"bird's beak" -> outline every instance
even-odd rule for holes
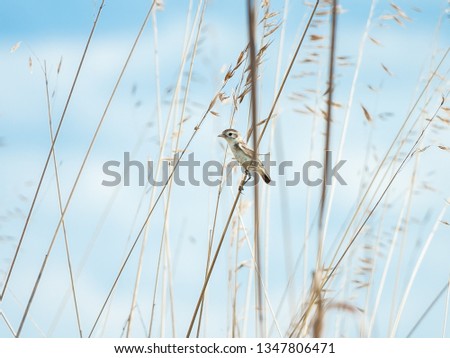
[[[220,137],[224,138],[226,137],[222,134],[219,134],[218,137]]]

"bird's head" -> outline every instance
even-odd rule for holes
[[[217,136],[227,140],[227,142],[233,142],[241,139],[240,133],[237,130],[233,129],[227,129]]]

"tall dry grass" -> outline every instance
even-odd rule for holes
[[[220,80],[206,79],[215,89],[199,88],[195,80],[208,72],[201,63],[209,37],[210,7],[221,6],[202,0],[187,4],[181,54],[175,76],[168,84],[160,59],[160,50],[167,45],[160,18],[167,11],[159,0],[148,4],[118,72],[102,110],[73,181],[63,184],[59,159],[60,132],[77,90],[77,84],[94,43],[97,27],[107,15],[104,1],[99,5],[60,115],[54,113],[47,62],[33,54],[33,60],[41,64],[50,139],[42,171],[34,176],[35,190],[28,200],[19,232],[13,241],[14,250],[2,267],[0,320],[11,336],[56,336],[65,311],[70,311],[79,337],[115,336],[180,337],[227,336],[231,337],[412,336],[429,320],[442,329],[435,336],[447,336],[450,267],[447,261],[441,263],[436,292],[427,292],[425,301],[417,299],[418,287],[428,288],[422,272],[432,273],[435,268],[428,254],[433,244],[448,236],[448,191],[439,178],[429,178],[425,172],[437,152],[450,152],[446,137],[450,125],[448,99],[449,48],[438,39],[446,25],[444,10],[437,20],[433,46],[425,53],[426,60],[415,88],[407,88],[412,97],[408,108],[400,107],[394,116],[385,105],[390,88],[402,81],[384,60],[377,63],[378,84],[366,83],[374,55],[391,58],[392,45],[383,41],[393,35],[412,38],[415,16],[422,19],[418,9],[371,0],[358,41],[351,49],[355,57],[343,53],[346,12],[358,11],[352,5],[334,0],[299,5],[289,2],[252,1],[234,6],[245,14],[245,42],[223,73],[213,68]],[[145,130],[133,139],[135,152],[145,147],[146,156],[156,163],[156,177],[163,178],[163,161],[171,159],[170,173],[161,187],[146,187],[130,209],[115,205],[124,187],[112,188],[84,252],[74,248],[79,235],[68,223],[67,212],[72,210],[74,197],[83,193],[80,183],[95,152],[95,146],[114,109],[114,104],[123,93],[119,90],[139,48],[150,45],[144,42],[146,32],[151,33],[152,43],[154,127],[149,128],[157,145],[145,145]],[[226,146],[219,147],[222,169],[218,188],[201,187],[209,196],[206,204],[189,192],[191,188],[176,188],[175,174],[183,159],[218,128],[238,127],[257,153],[275,152],[278,161],[321,158],[326,169],[331,158],[326,153],[336,153],[333,160],[347,159],[352,193],[338,185],[285,187],[280,176],[278,185],[243,186],[247,178],[236,170],[227,171],[225,165],[232,159]],[[45,224],[53,233],[39,244],[44,253],[30,283],[20,288],[19,257],[33,254],[25,250],[30,225],[38,224],[34,213],[51,175],[56,179],[53,188],[58,210],[58,222]],[[116,269],[109,274],[92,307],[84,297],[89,296],[82,278],[98,239],[103,245],[102,254],[113,256]],[[68,273],[66,287],[57,287],[58,296],[47,308],[54,318],[43,323],[32,315],[45,307],[40,298],[49,293],[41,289],[42,280],[52,276],[49,266],[61,239]],[[109,237],[124,243],[120,255],[101,240],[104,227],[115,229],[111,211],[130,221],[127,237]],[[176,232],[182,230],[180,207],[189,221],[200,218],[206,229],[193,247],[183,248],[187,239],[180,240]],[[229,176],[238,178],[233,187],[224,185]],[[431,203],[427,215],[421,206],[428,199]],[[189,279],[178,270],[196,271]],[[359,136],[366,136],[364,146],[358,148]],[[431,314],[440,308],[442,321]],[[386,135],[386,119],[392,122]],[[59,77],[61,62],[55,73]]]

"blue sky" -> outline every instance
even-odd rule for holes
[[[53,129],[59,119],[100,1],[4,1],[0,4],[1,56],[0,161],[4,170],[0,182],[0,278],[7,272],[50,146],[44,79],[40,65],[46,63],[52,100]],[[110,188],[102,186],[104,161],[122,159],[125,151],[141,162],[157,159],[159,153],[154,44],[154,34],[151,21],[147,26],[113,100],[66,215],[66,222],[74,271],[82,270],[76,282],[84,334],[90,330],[124,257],[145,218],[151,190],[137,186]],[[358,197],[364,164],[374,171],[429,76],[449,45],[447,1],[428,1],[426,7],[419,1],[395,2],[413,21],[402,20],[402,25],[382,18],[396,12],[388,2],[377,1],[369,34],[381,46],[367,39],[349,119],[350,123],[342,158],[348,160],[342,172],[348,186],[337,186],[325,245],[326,261],[330,260]],[[433,224],[448,196],[448,152],[436,146],[448,146],[448,127],[442,122],[428,133],[418,147],[433,146],[410,160],[389,192],[385,211],[378,210],[336,280],[336,302],[350,302],[358,307],[364,304],[365,293],[354,288],[357,274],[357,261],[378,228],[382,227],[380,260],[374,275],[378,288],[393,237],[393,231],[404,205],[415,164],[418,175],[408,229],[395,248],[373,335],[388,336],[391,307],[394,312]],[[67,199],[88,145],[150,3],[142,0],[129,2],[106,1],[56,146],[63,202]],[[177,336],[184,335],[201,286],[217,188],[202,186],[172,187],[169,226]],[[314,96],[295,102],[288,98],[294,93],[325,92],[327,71],[326,38],[318,49],[308,36],[282,95],[272,145],[267,134],[260,147],[278,161],[292,160],[296,169],[309,159],[322,160],[323,122],[319,117],[315,125],[304,104],[316,109]],[[188,101],[187,117],[179,147],[184,146],[222,81],[226,69],[233,64],[247,42],[245,7],[241,1],[215,1],[208,3]],[[309,224],[317,236],[315,216],[319,189],[305,186],[286,187],[281,184],[270,188],[270,224],[261,231],[269,248],[266,260],[268,296],[275,308],[279,303],[290,273],[286,272],[286,239],[293,250],[288,255],[294,262],[304,248],[308,192],[313,200]],[[17,327],[59,218],[54,169],[51,162],[5,296],[0,308],[13,326]],[[77,330],[72,301],[68,302],[56,325],[52,325],[69,283],[63,236],[60,232],[23,330],[24,337],[77,337]],[[157,12],[162,113],[162,126],[169,119],[171,132],[180,114],[181,106],[169,118],[169,106],[180,67],[189,1],[164,1],[164,9]],[[337,53],[348,66],[338,66],[335,99],[343,106],[334,110],[332,146],[337,151],[359,47],[371,1],[341,1],[345,12],[339,16]],[[400,322],[398,336],[404,336],[449,278],[450,269],[446,253],[450,252],[447,226],[440,225],[423,261]],[[206,336],[228,336],[230,300],[227,280],[234,251],[230,234],[212,279],[207,308]],[[158,205],[151,219],[138,302],[139,312],[133,327],[133,336],[143,336],[148,322],[159,245],[163,229],[164,205]],[[120,337],[129,309],[139,255],[136,249],[122,275],[106,315],[94,335]],[[199,161],[222,160],[225,146],[216,136],[227,126],[233,106],[219,103],[214,109],[220,116],[209,115],[189,149]],[[259,107],[261,119],[269,112],[273,97],[280,40],[280,28],[274,35],[261,67]],[[281,60],[281,74],[286,67],[311,9],[297,1],[290,1]],[[325,334],[359,336],[358,316],[341,316],[331,309]],[[440,94],[447,93],[449,62],[447,57],[440,71],[443,81],[434,80],[422,103],[428,116],[440,103]],[[443,298],[415,333],[420,337],[442,336]],[[218,215],[218,233],[223,228],[236,188],[225,188]],[[309,245],[310,262],[295,273],[297,299],[302,293],[303,277],[311,275],[316,240]],[[165,319],[164,335],[171,336],[170,314],[161,314],[164,300],[159,287],[155,337],[163,334],[158,330]],[[248,188],[242,202],[248,208],[241,218],[252,239],[252,190]],[[243,132],[247,128],[248,98],[237,113],[235,127]],[[281,21],[284,1],[273,1],[270,9],[279,13],[274,19]],[[251,262],[251,255],[244,243],[236,261]],[[328,26],[324,22],[307,33],[328,36]],[[290,313],[286,308],[279,317],[283,330],[288,329]],[[303,61],[316,51],[320,53],[320,64],[308,64]],[[395,298],[396,264],[400,264],[400,284]],[[192,26],[198,4],[193,0],[188,29]],[[248,269],[237,278],[244,288],[250,275]],[[368,124],[360,105],[364,105],[375,119]],[[0,319],[0,337],[12,335]],[[239,292],[239,308],[245,310],[244,292]],[[163,157],[170,157],[173,142],[169,141]],[[315,71],[313,76],[297,78],[301,72]],[[254,336],[253,323],[248,323],[247,335]],[[230,96],[237,80],[224,89]],[[334,321],[334,317],[344,317],[340,328]],[[380,113],[393,113],[386,119],[379,118]],[[61,73],[55,73],[62,58]],[[311,139],[315,150],[309,152]],[[188,72],[189,59],[183,70]],[[83,265],[86,252],[91,252]],[[389,75],[381,63],[394,75]]]

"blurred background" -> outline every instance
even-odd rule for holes
[[[330,140],[333,164],[346,160],[339,173],[347,185],[335,181],[327,189],[322,232],[319,228],[321,186],[286,185],[309,159],[323,162],[329,85],[332,1],[320,1],[308,28],[308,21],[314,10],[314,1],[256,1],[257,110],[259,134],[268,122],[258,150],[277,163],[290,160],[293,165],[281,174],[276,166],[270,169],[274,185],[259,184],[260,267],[254,268],[254,188],[246,187],[230,217],[242,172],[232,171],[233,186],[209,186],[202,179],[202,165],[211,160],[227,164],[233,157],[218,134],[230,126],[246,134],[251,125],[247,10],[245,1],[107,1],[92,0],[70,1],[1,1],[0,5],[0,99],[0,290],[0,337],[185,337],[204,283],[205,274],[222,235],[224,239],[191,335],[200,337],[311,336],[319,320],[323,337],[449,337],[450,221],[448,206],[450,173],[449,34],[449,3],[443,0],[421,1],[338,1]],[[104,162],[120,161],[119,173],[123,174],[125,152],[135,161],[154,163],[155,169],[184,150],[201,163],[194,171],[200,185],[169,183],[165,186],[140,185],[137,167],[130,168],[130,185],[105,186]],[[322,283],[319,303],[314,296],[313,276]],[[188,179],[188,167],[179,167],[179,178]],[[256,306],[259,286],[263,306]],[[52,140],[63,120],[51,154]],[[323,174],[312,170],[313,179]],[[299,53],[293,57],[304,35]]]

